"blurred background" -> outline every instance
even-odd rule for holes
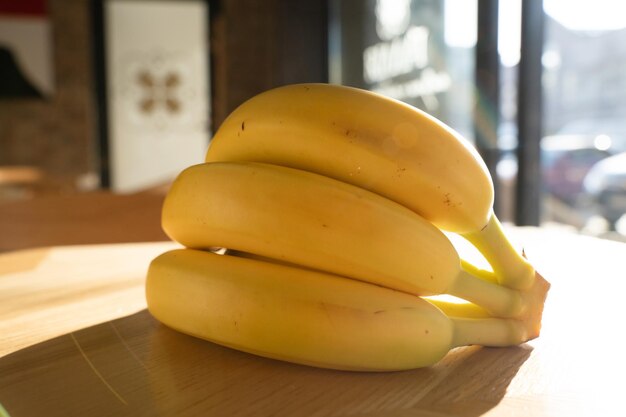
[[[167,185],[182,168],[202,160],[212,134],[232,109],[251,96],[269,88],[294,82],[332,82],[369,89],[407,102],[430,113],[459,131],[479,149],[492,173],[496,187],[496,210],[503,222],[558,227],[609,239],[626,240],[626,2],[612,0],[299,0],[0,0],[0,205],[47,196],[72,195],[102,191],[125,195]]]

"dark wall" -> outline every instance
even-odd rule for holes
[[[27,165],[39,168],[46,174],[45,183],[56,189],[74,189],[85,175],[96,170],[94,124],[93,83],[91,61],[91,32],[89,16],[89,2],[82,0],[48,0],[48,15],[51,26],[51,37],[55,91],[51,96],[42,98],[0,98],[0,165]]]
[[[296,0],[221,0],[211,2],[211,38],[213,127],[217,128],[228,114],[237,106],[253,95],[270,88],[285,84],[301,82],[324,82],[328,80],[327,37],[327,2],[323,0],[316,1]]]

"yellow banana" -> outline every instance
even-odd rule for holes
[[[477,304],[494,316],[523,318],[534,325],[538,334],[547,284],[539,279],[528,292],[513,290],[477,277],[463,270],[457,252],[444,233],[406,207],[361,188],[310,172],[261,163],[216,162],[192,166],[183,171],[173,183],[163,205],[162,222],[165,232],[173,239],[190,248],[224,247],[361,280],[417,295],[450,294]]]
[[[286,166],[314,172],[365,188],[395,201],[413,210],[442,229],[463,235],[486,256],[501,284],[518,289],[528,289],[533,283],[535,273],[533,268],[510,243],[493,211],[493,184],[483,161],[469,142],[434,118],[407,104],[366,91],[343,86],[324,84],[300,84],[281,87],[255,96],[231,113],[216,132],[206,156],[206,161],[254,161]]]
[[[467,318],[487,318],[492,316],[486,310],[472,303],[456,298],[445,295],[425,297],[422,298],[439,308],[443,313],[450,317]],[[302,268],[301,266],[249,253],[224,248],[220,248],[213,251],[216,253],[226,254],[230,256],[254,259],[265,262],[276,263],[289,266],[296,268]],[[467,265],[468,267],[475,268],[473,265]],[[463,266],[466,262],[462,260]],[[492,278],[487,276],[486,279]]]
[[[182,332],[236,349],[271,358],[303,364],[343,370],[374,371],[400,370],[428,366],[437,362],[452,348],[465,345],[505,346],[522,343],[530,338],[522,322],[512,319],[450,319],[437,308],[418,297],[339,276],[262,261],[187,249],[179,249],[159,255],[150,265],[146,283],[146,296],[149,310],[154,317],[166,325]]]

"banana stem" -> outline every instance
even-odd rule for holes
[[[519,328],[523,329],[525,339],[530,339],[539,336],[545,301],[551,285],[540,274],[536,273],[531,287],[526,290],[515,290],[492,283],[471,275],[467,271],[462,271],[454,285],[449,289],[448,293],[469,301],[485,309],[491,316],[506,319],[514,319],[512,323],[515,329]],[[465,331],[460,329],[460,335]]]
[[[518,317],[523,313],[524,307],[523,299],[520,292],[477,277],[465,270],[461,269],[457,279],[447,292],[449,294],[464,299],[484,308],[493,316],[502,317]]]
[[[534,268],[515,248],[507,237],[498,218],[492,211],[489,221],[485,227],[479,231],[467,233],[461,235],[476,247],[485,257],[492,267],[495,274],[500,284],[515,289],[527,289],[532,285],[535,274]]]
[[[441,298],[446,296],[437,295],[433,296],[422,297],[423,299],[439,308],[447,317],[472,318],[487,318],[492,316],[483,308],[473,303],[464,301],[443,299]]]
[[[471,345],[475,345],[499,347],[517,345],[525,342],[530,339],[523,322],[513,319],[487,318],[451,318],[454,325],[454,333],[452,343],[453,347],[457,347]]]
[[[494,283],[498,283],[497,275],[491,271],[485,270],[477,267],[471,263],[461,258],[461,265],[462,269],[477,277],[489,282]]]

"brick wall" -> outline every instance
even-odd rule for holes
[[[91,42],[89,0],[49,0],[48,9],[51,26],[53,64],[55,79],[55,91],[51,96],[43,99],[0,99],[0,167],[20,165],[34,166],[44,173],[43,184],[38,185],[39,190],[74,191],[85,178],[85,174],[97,172],[97,146],[95,134],[93,73],[91,65]]]

